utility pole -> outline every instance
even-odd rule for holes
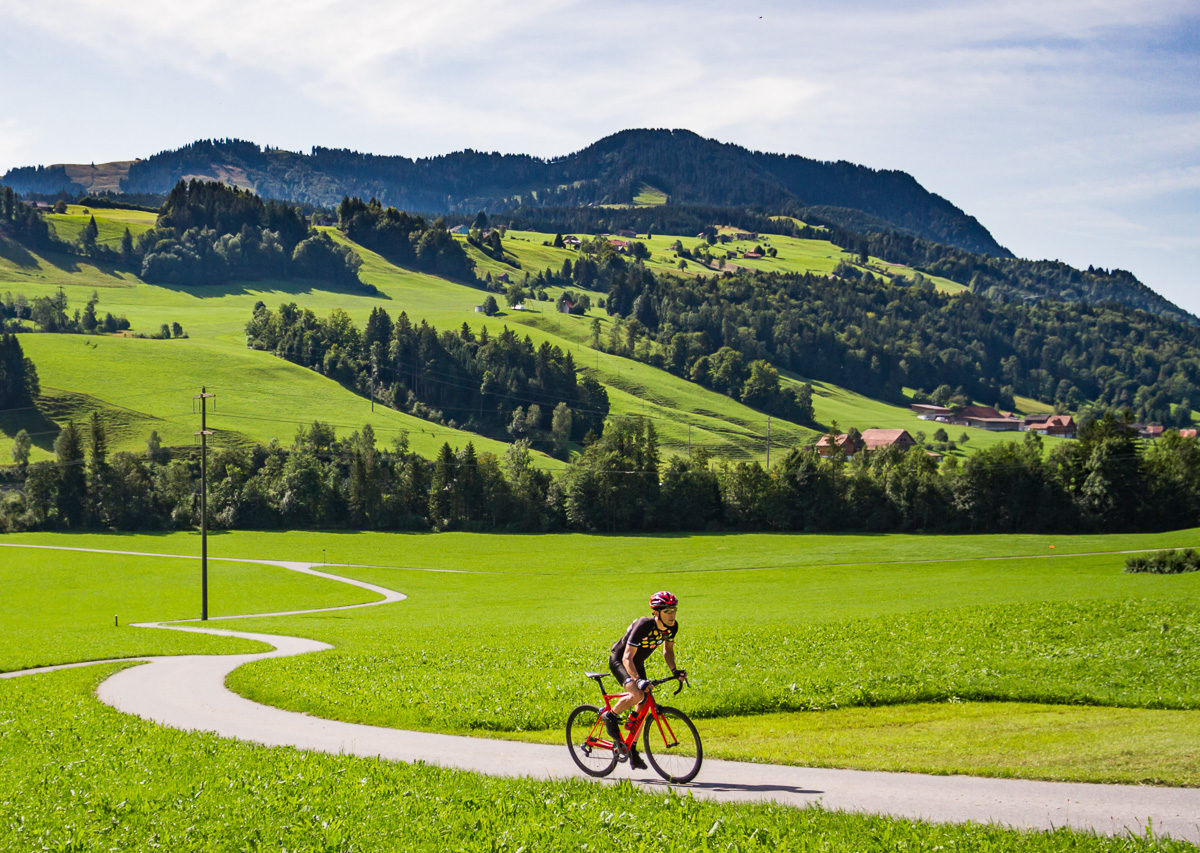
[[[770,434],[771,416],[768,415],[767,420],[766,445],[766,467],[768,471],[770,467]]]
[[[198,434],[201,439],[202,454],[201,459],[201,526],[202,560],[201,573],[202,621],[207,621],[208,617],[207,570],[207,437],[213,433],[207,429],[206,420],[207,399],[214,398],[215,394],[207,393],[206,388],[202,386],[201,394],[193,397],[193,400],[200,399],[201,429]]]

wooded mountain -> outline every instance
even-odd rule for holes
[[[578,152],[550,159],[466,150],[436,157],[414,159],[316,147],[307,155],[236,140],[202,140],[140,160],[89,169],[64,165],[14,168],[1,181],[21,193],[92,192],[87,176],[94,172],[119,181],[121,193],[167,193],[181,178],[200,177],[223,180],[253,190],[261,196],[330,207],[348,195],[375,199],[403,210],[428,213],[498,211],[521,205],[569,206],[630,203],[645,184],[666,193],[670,204],[753,206],[774,212],[820,206],[823,218],[850,227],[867,222],[969,251],[1010,257],[979,222],[943,198],[924,189],[912,176],[900,171],[873,169],[843,161],[825,162],[799,156],[764,153],[702,137],[687,130],[626,130],[604,138]]]

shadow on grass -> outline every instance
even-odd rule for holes
[[[23,269],[39,269],[38,259],[21,245],[7,238],[0,238],[0,257]]]
[[[60,430],[59,425],[49,418],[35,405],[24,408],[0,412],[0,433],[10,438],[15,437],[20,430],[24,429],[29,435],[33,445],[48,452],[53,450],[54,441]]]
[[[150,284],[164,290],[190,295],[199,299],[218,298],[230,296],[255,295],[265,296],[273,294],[308,295],[319,292],[372,298],[389,301],[391,297],[369,284],[358,286],[335,282],[310,279],[262,279],[258,280],[246,280],[222,284],[196,285],[156,282]]]
[[[68,273],[78,273],[83,271],[79,259],[74,256],[58,252],[44,252],[41,257],[49,264],[61,271]],[[121,275],[122,270],[115,265],[98,259],[83,259],[94,269],[105,276],[120,281],[124,281]]]

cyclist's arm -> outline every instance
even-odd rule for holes
[[[673,672],[677,669],[674,652],[674,645],[673,641],[668,641],[664,643],[664,659],[669,669]]]

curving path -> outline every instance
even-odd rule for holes
[[[772,801],[795,806],[819,805],[827,809],[880,814],[942,822],[980,822],[1029,829],[1049,829],[1065,826],[1107,834],[1144,833],[1149,824],[1156,836],[1168,836],[1200,844],[1200,789],[1051,782],[810,768],[706,760],[698,780],[684,787],[694,796],[718,800]],[[117,709],[177,729],[215,732],[219,735],[262,744],[403,761],[418,761],[495,775],[553,778],[579,777],[564,747],[405,731],[327,720],[254,703],[225,688],[228,673],[250,661],[328,650],[330,645],[306,639],[226,630],[179,623],[144,623],[140,626],[255,639],[275,648],[259,654],[182,656],[136,658],[147,664],[126,669],[103,681],[97,691],[100,700]],[[402,593],[314,569],[315,564],[264,560],[238,560],[271,565],[339,581],[379,593],[380,601],[328,610],[352,609],[403,600]],[[614,775],[653,790],[666,787],[652,772],[635,772],[621,764]],[[9,678],[63,667],[46,667],[1,675]]]

